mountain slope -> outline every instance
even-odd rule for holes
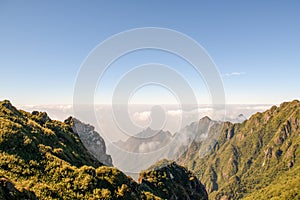
[[[212,199],[239,199],[243,198],[252,199],[290,199],[291,196],[295,199],[300,198],[300,194],[297,190],[300,181],[298,173],[300,164],[299,160],[300,154],[299,146],[300,144],[300,101],[295,101],[288,103],[283,103],[278,107],[274,106],[270,109],[262,113],[257,113],[241,124],[234,124],[227,122],[223,124],[221,135],[219,139],[211,146],[211,152],[202,158],[198,154],[205,142],[194,142],[185,154],[181,157],[180,162],[196,173],[196,174],[203,182]]]
[[[72,127],[62,122],[52,120],[44,113],[35,111],[31,114],[17,109],[11,105],[9,101],[4,101],[0,103],[0,177],[4,177],[20,188],[29,188],[35,194],[38,199],[84,199],[104,197],[118,199],[116,198],[138,199],[140,195],[137,184],[120,171],[114,168],[104,166],[90,154],[81,142],[79,136],[72,131]]]
[[[198,179],[189,171],[188,171],[183,167],[176,164],[175,162],[166,160],[162,160],[157,163],[146,170],[140,173],[139,181],[142,190],[149,191],[154,194],[163,198],[164,199],[196,199],[203,200],[208,199],[207,193],[204,187]]]
[[[73,124],[74,120],[69,118],[65,123],[50,119],[46,113],[35,111],[31,113],[16,109],[9,101],[0,101],[0,199],[90,199],[160,199],[171,196],[162,196],[155,190],[149,190],[136,182],[119,170],[113,167],[105,166],[89,153],[81,141],[78,133],[81,129],[74,130]],[[206,191],[194,189],[196,196],[204,196]],[[170,188],[174,187],[174,183],[168,182],[165,188]],[[182,182],[182,186],[188,184],[187,180]],[[103,144],[101,151],[95,151],[104,153]],[[84,128],[88,128],[90,134],[90,128],[83,124]],[[182,176],[190,176],[189,173]],[[199,184],[199,187],[203,188],[205,187]],[[173,167],[177,168],[176,163]],[[93,138],[95,136],[92,130]],[[107,157],[105,153],[105,161]]]

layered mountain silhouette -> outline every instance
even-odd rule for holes
[[[172,140],[172,136],[170,132],[169,131],[157,130],[152,130],[151,128],[147,128],[134,136],[128,138],[125,142],[121,141],[116,142],[115,145],[116,145],[125,150],[130,152],[137,153],[145,153],[157,150],[158,149],[162,148],[168,144]]]
[[[208,117],[204,117],[197,122],[194,122],[189,125],[184,127],[180,131],[173,134],[168,131],[158,130],[153,130],[148,128],[137,134],[128,138],[126,141],[118,141],[109,146],[110,152],[114,157],[114,163],[122,168],[126,173],[133,172],[132,176],[137,180],[137,173],[141,170],[146,168],[153,164],[153,163],[162,159],[177,160],[186,151],[193,141],[205,141],[201,147],[200,153],[204,155],[207,153],[217,140],[222,130],[223,124],[222,122],[212,120]],[[128,160],[134,160],[134,162],[128,162]]]
[[[200,181],[189,171],[173,162],[169,164],[161,163],[156,164],[155,169],[149,169],[141,173],[139,180],[141,182],[137,182],[116,168],[104,165],[105,164],[112,165],[110,158],[106,153],[104,141],[98,134],[98,137],[92,127],[73,118],[69,118],[64,122],[50,119],[46,113],[35,111],[31,113],[16,109],[9,101],[5,100],[0,102],[0,199],[6,200],[23,199],[143,199],[207,199],[208,195]],[[99,149],[96,148],[96,144],[99,144]]]

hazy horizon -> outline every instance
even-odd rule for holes
[[[238,115],[243,114],[248,119],[249,117],[257,112],[262,112],[270,108],[274,104],[232,104],[225,106],[225,110],[212,109],[211,105],[198,105],[198,109],[191,110],[187,112],[182,112],[182,109],[178,108],[178,105],[165,105],[163,116],[167,119],[160,119],[159,121],[170,120],[162,127],[152,127],[155,131],[160,129],[174,133],[181,128],[206,116],[210,117],[213,120],[236,122]],[[122,137],[117,133],[121,132],[114,126],[116,126],[111,109],[111,105],[95,105],[96,120],[86,114],[77,116],[74,113],[73,106],[71,105],[14,105],[18,108],[29,112],[36,111],[43,111],[47,113],[51,119],[63,121],[70,116],[76,117],[83,122],[93,125],[100,134],[106,140],[118,141],[118,139],[125,140],[129,137]],[[151,118],[151,110],[154,105],[149,104],[147,105],[129,105],[128,112],[124,113],[137,125],[139,129],[132,129],[135,130],[129,134],[133,135],[150,126]],[[109,130],[115,130],[113,137],[107,138],[104,132]],[[99,124],[107,126],[104,130],[100,131]],[[177,126],[180,121],[180,127]],[[81,111],[85,112],[85,108]]]

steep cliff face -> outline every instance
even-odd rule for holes
[[[252,199],[269,199],[273,197],[280,199],[300,199],[300,194],[298,189],[300,185],[300,177],[299,173],[300,165],[300,102],[296,100],[292,102],[283,103],[278,107],[274,106],[265,112],[255,114],[249,119],[240,124],[233,124],[229,122],[223,123],[221,134],[208,154],[202,158],[198,156],[204,142],[194,142],[185,154],[180,158],[180,163],[196,173],[199,179],[201,179],[207,190],[211,199],[239,199],[243,198]]]
[[[80,138],[80,139],[89,152],[102,163],[107,166],[112,166],[112,160],[111,156],[106,154],[106,147],[105,143],[103,139],[99,134],[100,133],[96,132],[94,127],[88,124],[86,124],[73,117],[70,117],[64,122],[72,127],[73,132],[78,134]]]

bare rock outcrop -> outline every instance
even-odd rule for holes
[[[88,151],[97,159],[102,163],[107,166],[112,166],[112,160],[111,156],[106,154],[106,147],[104,139],[100,136],[98,132],[96,132],[94,126],[90,125],[91,124],[86,124],[75,118],[71,117],[64,121],[72,127],[74,133],[78,134],[82,142]]]

